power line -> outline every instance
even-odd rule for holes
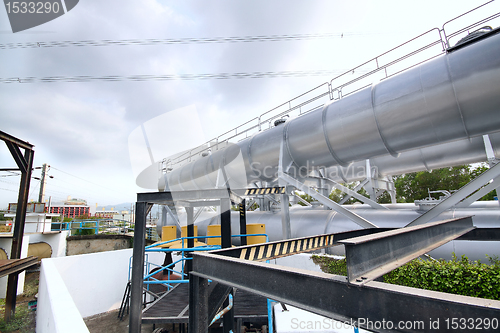
[[[32,198],[34,194],[36,197],[37,188],[39,188],[41,181],[39,181],[34,184],[32,183],[31,182],[30,186],[28,198],[32,200],[35,200]]]
[[[130,81],[162,81],[185,80],[210,80],[214,79],[218,80],[225,79],[253,79],[266,78],[289,77],[324,76],[344,73],[348,70],[313,70],[311,71],[290,71],[268,72],[251,72],[229,73],[205,74],[185,74],[163,75],[140,75],[118,76],[68,76],[32,77],[24,77],[0,78],[0,83],[40,83],[63,82],[90,82],[103,81],[107,82]],[[357,74],[369,72],[366,70],[357,70]]]
[[[0,182],[5,183],[17,185],[19,185],[19,182],[13,182],[6,180],[1,180],[0,178]]]
[[[77,176],[61,170],[56,168],[52,166],[51,165],[51,169],[53,169],[68,175],[81,180],[102,188],[106,189],[110,191],[115,192],[115,190],[111,189],[96,183],[90,181]]]
[[[18,193],[18,191],[4,188],[0,188],[0,190],[3,190],[13,192]]]
[[[6,171],[10,173],[11,174],[6,175],[0,175],[0,177],[8,177],[19,176],[22,174],[11,172],[13,171]]]
[[[315,34],[270,35],[254,36],[213,37],[187,38],[153,39],[138,39],[116,40],[93,40],[71,41],[30,42],[22,43],[12,43],[0,44],[0,49],[35,48],[75,47],[98,46],[131,46],[135,45],[146,46],[162,45],[197,44],[232,43],[267,42],[286,41],[308,40],[334,38],[342,38],[346,36],[361,35],[362,33],[319,33]]]

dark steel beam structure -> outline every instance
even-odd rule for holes
[[[401,266],[415,258],[429,252],[434,249],[458,237],[467,233],[475,228],[471,217],[461,218],[441,221],[383,232],[372,235],[362,236],[341,241],[339,242],[345,246],[348,279],[350,283],[363,284],[376,278]]]
[[[33,149],[34,145],[30,144],[30,143],[19,139],[2,131],[0,131],[0,139],[6,142],[10,142],[21,148],[31,150]]]
[[[152,205],[148,202],[136,202],[136,221],[134,231],[133,258],[132,266],[131,289],[130,307],[129,328],[129,333],[141,333],[142,304],[142,300],[144,265],[144,257],[146,241],[145,239],[146,233],[146,217]]]
[[[468,240],[489,241],[500,241],[500,228],[476,228],[466,234],[456,239],[459,240]]]
[[[221,248],[231,248],[232,244],[231,219],[231,213],[230,206],[232,200],[238,200],[237,203],[240,204],[244,201],[240,197],[233,194],[227,199],[221,199]],[[223,317],[223,333],[229,333],[233,331],[234,325],[234,308],[231,308]],[[226,298],[223,303],[223,307],[226,308],[229,304],[229,300],[230,299]],[[232,291],[230,291],[231,298],[234,296]]]
[[[240,235],[245,235],[246,235],[247,231],[246,230],[246,200],[244,200],[239,204],[240,218]],[[247,237],[245,236],[240,236],[240,241],[241,245],[247,245]]]
[[[0,137],[6,144],[21,173],[21,178],[16,211],[16,221],[14,225],[12,246],[11,249],[11,259],[20,259],[25,222],[29,191],[34,155],[33,145],[12,136],[4,132],[0,131]],[[8,322],[15,313],[18,279],[18,272],[8,275],[8,280],[6,297],[5,312],[4,318]],[[24,153],[21,152],[20,148],[24,149]]]
[[[28,162],[18,146],[11,142],[6,141],[6,144],[11,154],[19,168],[19,169],[22,173],[26,173],[27,171],[28,166]]]
[[[208,303],[208,280],[195,275],[191,275],[189,285],[189,316],[188,327],[189,331],[201,332],[205,333],[208,332],[208,310],[209,312]]]
[[[9,275],[13,273],[18,273],[36,264],[39,259],[36,257],[31,256],[22,259],[0,260],[0,278],[4,276]]]
[[[186,191],[164,192],[146,192],[137,194],[137,201],[153,203],[154,204],[165,204],[182,201],[183,200],[210,200],[215,199],[228,198],[231,191],[238,196],[244,195],[246,189],[230,190],[224,188],[221,189],[195,190]]]
[[[159,204],[165,204],[182,201],[183,200],[206,200],[226,198],[229,197],[232,202],[236,204],[240,204],[244,197],[249,197],[268,194],[281,194],[285,192],[285,187],[271,187],[267,188],[239,189],[230,189],[224,188],[216,189],[196,190],[168,192],[146,192],[137,194],[137,201]]]
[[[212,205],[217,202],[221,207],[221,229],[222,247],[231,247],[231,222],[230,207],[231,203],[240,204],[244,200],[240,197],[245,194],[245,189],[235,190],[224,188],[220,189],[216,189],[193,191],[165,192],[149,192],[137,194],[136,211],[136,219],[134,233],[133,262],[132,270],[131,287],[129,330],[130,333],[140,333],[142,320],[142,300],[144,259],[145,249],[146,221],[146,217],[153,205],[154,204],[171,204],[175,202],[185,207],[188,219],[188,237],[194,237],[194,226],[193,207]],[[190,275],[190,292],[194,290],[200,290],[198,284],[204,284],[204,281],[196,280],[192,280]],[[190,259],[187,263],[187,271],[191,271],[192,263]],[[194,246],[194,239],[188,239],[188,247]],[[197,321],[194,325],[197,327],[201,327],[205,324]],[[202,298],[199,304],[205,304],[205,298]]]
[[[190,238],[195,236],[194,235],[194,211],[193,207],[185,207],[187,218],[187,234],[188,238],[187,243],[187,247],[190,248],[194,247],[194,238]],[[192,260],[187,260],[186,265],[186,271],[189,275],[189,273],[192,269]],[[193,254],[188,252],[186,255],[187,258],[191,258]]]
[[[470,218],[461,219],[402,229],[378,228],[363,229],[340,233],[292,239],[270,243],[228,248],[227,237],[223,237],[223,248],[209,253],[194,253],[190,275],[190,296],[189,314],[190,332],[206,332],[208,323],[220,307],[222,301],[233,287],[239,288],[319,314],[342,321],[353,320],[361,327],[369,328],[363,322],[358,323],[359,318],[374,321],[386,319],[396,322],[407,320],[420,321],[428,326],[430,318],[440,319],[461,317],[466,318],[496,318],[500,313],[500,302],[446,294],[384,284],[374,281],[354,285],[344,277],[285,268],[256,262],[343,244],[363,247],[370,242],[359,236],[381,240],[380,250],[392,243],[408,245],[414,243],[428,251],[431,245],[422,245],[426,238],[430,238],[429,242],[437,244],[460,236],[478,238],[480,234],[473,234]],[[171,203],[177,200],[190,200],[194,207],[201,200],[215,200],[221,204],[221,222],[223,235],[231,221],[223,212],[229,211],[231,198],[227,189],[178,192],[138,193],[138,205],[145,206],[154,203]],[[138,310],[131,311],[129,332],[140,333],[141,320],[141,294],[130,300]],[[132,275],[132,285],[137,284],[137,289],[142,291],[142,271],[144,256],[144,245],[140,245],[140,253],[134,252],[134,263],[140,266],[136,276]],[[138,208],[136,230],[143,233],[135,236],[144,239],[146,214],[141,212]],[[226,328],[231,327],[233,321],[230,315],[226,314]],[[405,233],[414,240],[408,241],[398,236]],[[219,283],[219,287],[208,285],[208,279]],[[236,190],[238,195],[246,196],[244,190]],[[411,257],[418,255],[419,251],[412,251]],[[315,293],[310,290],[329,291]],[[136,261],[136,254],[143,258]],[[403,327],[400,331],[411,331]],[[389,261],[396,259],[390,256]],[[418,230],[424,230],[420,235]]]
[[[350,284],[345,277],[323,273],[319,273],[229,257],[211,253],[195,253],[193,257],[193,270],[191,274],[203,279],[209,279],[267,297],[277,301],[292,305],[311,312],[344,322],[352,323],[359,327],[370,329],[370,321],[378,332],[401,332],[430,331],[442,332],[450,331],[452,318],[474,318],[477,322],[500,317],[500,301],[475,298],[393,285],[372,281],[360,286]],[[190,316],[194,314],[198,318],[206,318],[206,310],[202,307],[190,310]],[[193,325],[189,332],[206,333]],[[492,332],[497,331],[491,327],[482,331]],[[440,325],[431,327],[438,320]],[[204,295],[204,291],[200,291],[200,295]]]
[[[7,171],[5,172],[14,171],[22,171],[18,168],[0,168],[0,171]]]

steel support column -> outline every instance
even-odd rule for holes
[[[195,208],[186,206],[185,208],[187,217],[187,236],[190,237],[194,237],[194,209]],[[187,260],[186,267],[186,273],[190,274],[189,273],[192,269],[192,260]],[[189,248],[193,248],[194,246],[194,238],[188,238],[187,243],[187,247]],[[187,258],[191,258],[192,256],[192,252],[189,252],[185,254]]]
[[[144,259],[146,240],[145,242],[146,230],[146,217],[152,205],[145,202],[136,202],[136,219],[134,231],[133,259],[132,266],[131,291],[130,306],[129,329],[129,333],[141,333],[142,308],[143,278],[144,276]]]
[[[500,176],[500,163],[499,163],[488,170],[464,186],[447,198],[413,221],[409,223],[406,227],[416,225],[422,224],[426,223],[430,221],[446,210],[452,207],[457,204],[478,189],[491,180],[496,178]]]
[[[168,213],[171,216],[175,223],[177,230],[178,237],[180,237],[181,233],[181,226],[179,221],[176,215],[170,208],[168,205],[164,205],[163,207]]]
[[[188,333],[204,333],[208,332],[208,280],[194,275],[190,274],[189,283],[189,316]]]
[[[247,231],[246,230],[246,201],[247,200],[243,199],[242,203],[239,204],[240,218],[240,235],[246,235]],[[240,241],[242,246],[243,245],[247,245],[247,237],[245,236],[241,236]]]
[[[19,168],[22,172],[19,190],[13,236],[10,259],[20,259],[27,207],[32,168],[34,153],[33,149],[25,148],[24,156],[20,154],[19,148],[16,144],[8,141],[5,141],[12,153],[13,148],[17,153],[13,155]],[[8,322],[15,313],[16,298],[18,283],[18,273],[8,275],[8,279],[5,306],[5,311],[4,318]]]
[[[221,248],[229,248],[232,246],[231,227],[231,200],[228,198],[221,198]],[[233,330],[234,322],[234,310],[232,309],[226,313],[223,318],[223,332],[228,333]],[[229,305],[229,301],[226,297],[226,300],[224,300],[223,307],[227,307]]]
[[[281,195],[281,211],[282,229],[282,233],[283,239],[289,239],[292,237],[291,234],[290,213],[289,210],[289,195],[286,193]]]
[[[222,198],[221,201],[221,248],[227,248],[232,246],[231,237],[231,214],[230,207],[231,203],[229,198]]]

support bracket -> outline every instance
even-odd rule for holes
[[[383,209],[387,210],[389,209],[379,204],[375,201],[362,195],[338,183],[331,179],[324,177],[320,178],[319,178],[331,183],[334,187],[351,196],[371,206],[372,208],[377,209]],[[313,177],[311,178],[315,178],[317,177]]]
[[[470,182],[464,186],[447,198],[413,221],[409,223],[406,227],[422,224],[426,223],[430,221],[446,210],[452,207],[457,204],[478,189],[487,183],[491,180],[496,178],[500,176],[500,163],[499,163],[489,169],[475,179]]]
[[[289,184],[306,193],[317,200],[324,205],[330,208],[347,217],[354,222],[360,226],[364,228],[377,228],[377,226],[360,216],[350,211],[333,201],[310,188],[306,185],[286,174],[283,173],[279,175],[280,180]]]
[[[366,236],[361,236],[345,240],[338,242],[345,245],[347,265],[347,273],[349,282],[355,284],[364,284],[376,278],[401,266],[415,258],[424,254],[444,244],[465,234],[475,228],[473,225],[471,216],[457,219],[440,221],[416,226],[397,229]]]

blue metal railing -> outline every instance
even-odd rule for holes
[[[193,236],[191,237],[183,237],[150,245],[145,247],[145,252],[180,252],[181,254],[181,258],[166,266],[162,266],[149,261],[148,253],[145,253],[145,258],[144,269],[145,273],[143,279],[143,284],[147,285],[147,289],[148,291],[151,284],[160,284],[168,288],[166,290],[172,290],[174,284],[184,283],[188,283],[190,279],[186,279],[187,275],[185,272],[185,262],[193,259],[190,257],[186,257],[186,252],[205,251],[220,249],[221,245],[206,245],[189,248],[184,246],[190,238],[196,240],[198,239],[221,238],[221,236]],[[272,302],[269,298],[267,301],[268,313],[268,318],[269,332],[272,333]],[[269,242],[269,238],[267,234],[241,234],[237,235],[233,235],[230,237],[245,237],[262,236],[266,237],[266,242]],[[161,248],[160,246],[173,243],[175,242],[180,242],[182,248]],[[167,272],[167,280],[159,280],[153,277],[153,276],[166,270]],[[128,280],[130,281],[131,277],[132,263],[132,257],[129,258],[129,267]],[[181,276],[181,279],[175,280],[171,280],[171,274],[177,274]],[[161,267],[161,268],[151,273],[151,266]],[[181,265],[181,271],[175,271],[175,266],[180,263]]]
[[[128,221],[116,219],[98,219],[76,220],[76,219],[69,222],[52,222],[51,225],[52,225],[51,230],[53,231],[76,230],[93,230],[95,235],[102,231],[114,231],[112,229],[117,229],[115,233],[126,233],[133,230],[133,226]]]
[[[186,283],[190,281],[184,278],[188,275],[184,271],[186,260],[192,260],[191,256],[186,258],[185,253],[187,252],[216,250],[222,247],[219,245],[206,245],[193,247],[191,248],[185,247],[185,245],[189,239],[197,239],[220,238],[222,236],[195,236],[191,237],[183,237],[150,245],[145,247],[145,252],[181,252],[181,258],[175,262],[166,266],[159,265],[149,262],[146,258],[145,263],[145,268],[146,272],[151,272],[151,266],[162,267],[162,268],[152,273],[144,274],[143,283],[147,285],[152,284],[162,284],[171,289],[171,284],[182,283]],[[165,270],[168,272],[167,276],[167,280],[159,280],[152,277],[160,272]],[[267,234],[247,234],[243,235],[239,234],[240,235],[232,235],[232,237],[244,237],[262,236],[266,237],[266,242],[270,241]],[[181,244],[181,248],[160,248],[160,246],[173,243],[178,242]],[[170,274],[172,273],[178,274],[183,278],[180,280],[170,280]],[[181,263],[181,271],[175,271],[174,268],[177,263]],[[131,277],[131,258],[129,261],[129,281]]]

